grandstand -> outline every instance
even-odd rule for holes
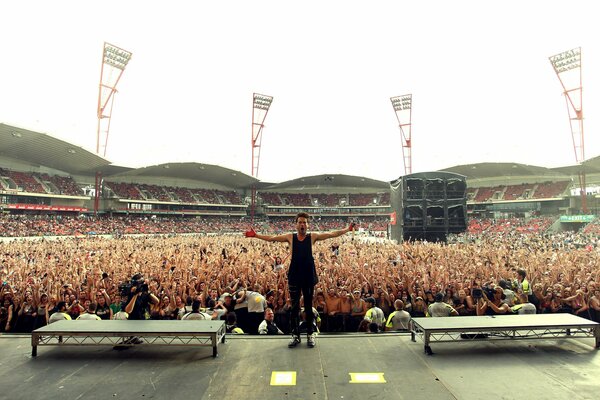
[[[46,134],[0,123],[0,210],[6,214],[57,214],[76,215],[93,213],[94,183],[97,171],[103,177],[99,213],[105,215],[152,215],[186,217],[219,217],[243,219],[249,215],[250,194],[254,186],[257,191],[256,219],[276,223],[303,210],[317,217],[321,225],[329,227],[328,219],[345,223],[350,219],[358,219],[377,230],[386,230],[385,223],[391,211],[389,183],[364,177],[326,174],[299,178],[279,183],[262,182],[246,174],[220,166],[198,163],[169,163],[139,168],[112,165],[109,161],[79,147]],[[467,210],[469,217],[505,219],[579,213],[579,196],[571,194],[579,167],[548,168],[512,163],[482,163],[452,167],[444,170],[467,176]],[[600,184],[600,159],[593,159],[585,163],[590,187]],[[598,213],[596,196],[587,201],[594,214]]]

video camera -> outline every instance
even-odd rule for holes
[[[129,282],[125,282],[119,285],[118,289],[120,294],[122,298],[130,298],[132,294],[132,288],[136,287],[135,293],[144,293],[149,291],[148,285],[145,280],[141,274],[135,274]]]

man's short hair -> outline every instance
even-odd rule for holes
[[[226,319],[226,323],[230,325],[231,325],[235,324],[237,320],[236,314],[234,311],[230,311],[232,312],[227,313]]]
[[[524,278],[526,277],[526,271],[523,269],[518,269],[517,272],[518,275]]]
[[[404,308],[404,302],[402,300],[398,299],[396,299],[394,303],[395,308],[399,310],[403,310]]]
[[[61,301],[57,303],[56,308],[59,311],[63,309],[63,308],[66,309],[66,303],[65,301]]]
[[[201,306],[201,302],[198,300],[194,300],[192,304],[192,312],[199,312],[200,306]]]
[[[436,292],[435,299],[434,297],[435,302],[442,302],[444,298],[444,294],[442,292],[438,292],[437,294]]]
[[[365,301],[372,304],[373,305],[377,304],[376,303],[375,299],[373,297],[369,297],[365,299]]]
[[[297,222],[299,218],[307,218],[305,219],[310,220],[310,215],[308,213],[304,212],[301,212],[297,214],[295,220]]]
[[[369,332],[373,333],[377,333],[379,332],[379,328],[376,322],[370,322],[368,326],[368,328]]]

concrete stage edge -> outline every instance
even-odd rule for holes
[[[219,356],[213,359],[211,347],[198,348],[161,346],[137,347],[119,351],[106,346],[72,347],[48,347],[37,357],[31,357],[31,336],[0,335],[0,399],[132,399],[137,398],[174,399],[366,399],[486,399],[493,398],[596,399],[600,390],[600,357],[593,338],[522,341],[487,341],[460,343],[436,343],[436,353],[430,357],[423,353],[421,342],[412,342],[409,333],[401,334],[367,334],[319,335],[315,349],[307,348],[305,340],[295,349],[287,349],[288,337],[227,336],[225,344],[219,344]],[[273,371],[295,372],[295,385],[273,386]],[[377,383],[352,383],[353,374],[374,373],[382,379]]]

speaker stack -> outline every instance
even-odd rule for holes
[[[448,172],[425,172],[403,176],[394,181],[390,182],[391,192],[392,221],[390,232],[391,238],[399,242],[409,240],[446,241],[447,234],[464,232],[466,228],[466,177],[462,175]]]

